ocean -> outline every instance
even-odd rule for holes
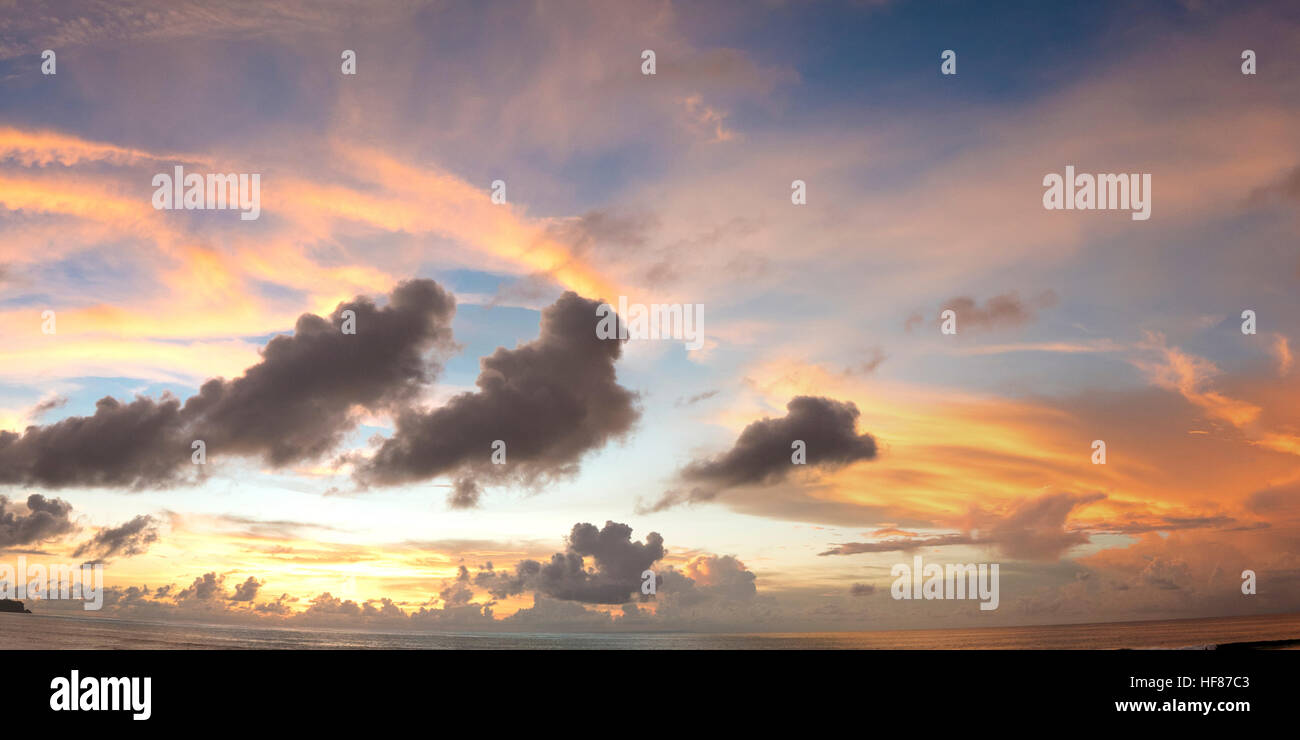
[[[371,631],[136,621],[107,618],[54,615],[0,614],[0,648],[33,650],[74,649],[132,650],[137,649],[280,649],[303,650],[337,649],[482,650],[512,649],[657,650],[732,650],[781,649],[839,650],[902,649],[907,650],[988,649],[1144,649],[1211,648],[1244,643],[1290,641],[1273,647],[1300,648],[1300,614],[1136,622],[989,628],[797,633],[709,634],[703,633],[551,633]]]

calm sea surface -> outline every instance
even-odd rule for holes
[[[1230,643],[1300,639],[1300,614],[1122,623],[965,629],[803,633],[733,634],[669,633],[466,633],[380,632],[166,623],[47,615],[0,614],[0,649],[408,649],[595,649],[599,650],[692,649],[1054,649],[1201,648]]]

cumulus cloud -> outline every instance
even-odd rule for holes
[[[225,598],[223,585],[225,576],[219,576],[214,572],[209,572],[196,578],[190,586],[176,594],[175,600],[179,602],[184,601],[209,602],[218,601]]]
[[[183,408],[196,436],[206,441],[210,451],[262,456],[273,466],[317,458],[333,449],[354,425],[351,412],[357,405],[372,411],[388,410],[414,399],[441,368],[425,356],[431,350],[452,348],[450,323],[455,310],[454,298],[430,279],[400,283],[383,309],[362,296],[338,307],[328,319],[305,313],[298,319],[293,336],[275,336],[262,351],[263,361],[247,370],[242,377],[231,381],[209,380]],[[355,335],[341,332],[344,310],[355,313]]]
[[[495,598],[502,599],[522,593],[533,583],[541,569],[541,563],[535,560],[523,560],[516,564],[514,571],[495,571],[489,566],[475,574],[474,579],[475,585],[484,589]]]
[[[698,586],[724,598],[739,599],[750,598],[756,594],[756,575],[747,569],[743,562],[731,555],[700,555],[691,559],[682,570],[683,574],[689,578]]]
[[[55,488],[74,486],[103,487],[146,487],[178,482],[181,466],[190,462],[190,442],[183,439],[179,400],[168,393],[158,400],[140,398],[125,404],[111,397],[100,399],[92,416],[67,418],[51,425],[29,427],[21,434],[0,430],[0,483],[21,484]]]
[[[756,575],[747,569],[743,562],[733,556],[705,554],[694,557],[682,568],[669,567],[659,576],[661,583],[655,598],[661,616],[673,614],[682,608],[696,607],[715,600],[732,601],[743,601],[751,599],[756,595]]]
[[[555,554],[545,563],[530,559],[518,562],[513,571],[485,569],[474,575],[473,583],[497,598],[504,598],[531,590],[555,599],[596,604],[623,604],[640,594],[642,574],[666,555],[663,539],[657,532],[648,533],[643,542],[632,540],[632,527],[608,520],[602,529],[588,523],[576,523],[566,539],[566,550]]]
[[[50,499],[38,494],[32,494],[27,497],[25,514],[11,508],[8,497],[0,496],[0,549],[28,545],[60,537],[77,529],[70,519],[71,505],[60,499]]]
[[[339,305],[329,318],[304,313],[297,321],[293,336],[275,336],[262,351],[262,360],[234,380],[210,379],[184,405],[171,394],[124,403],[108,396],[100,400],[92,417],[71,417],[50,425],[29,427],[24,433],[0,432],[0,482],[48,487],[85,486],[145,488],[182,484],[191,462],[191,442],[203,439],[209,456],[234,455],[257,456],[273,467],[318,458],[333,449],[356,424],[355,410],[385,411],[411,401],[440,369],[428,353],[452,348],[450,322],[455,309],[454,299],[431,280],[413,280],[398,285],[382,309],[363,296]],[[356,334],[343,334],[344,310],[355,313]]]
[[[362,607],[353,600],[346,600],[333,596],[330,592],[325,592],[314,598],[304,614],[308,616],[337,615],[354,617],[362,615]]]
[[[147,551],[149,545],[157,541],[159,537],[156,522],[152,516],[140,515],[116,527],[106,527],[99,530],[92,539],[79,545],[74,552],[75,558],[88,557],[96,561],[105,561],[112,557],[130,557],[142,554]]]
[[[750,485],[767,485],[784,480],[799,467],[833,470],[855,462],[874,459],[877,454],[876,440],[869,434],[857,434],[856,425],[860,412],[855,404],[823,397],[799,396],[787,403],[787,415],[780,418],[767,418],[751,423],[745,428],[729,451],[710,459],[692,461],[677,473],[681,488],[668,491],[656,502],[641,511],[660,511],[681,503],[694,503],[711,500],[727,489]],[[792,444],[799,439],[806,445],[806,464],[798,467],[792,461]]]
[[[234,593],[230,596],[230,600],[236,602],[253,602],[262,584],[259,580],[250,575],[246,580],[235,587]]]
[[[598,303],[568,292],[542,312],[540,337],[513,349],[500,348],[482,360],[477,391],[455,395],[444,405],[430,411],[406,410],[396,418],[396,430],[356,472],[362,484],[397,485],[454,473],[459,476],[449,501],[453,506],[463,508],[477,504],[482,482],[534,485],[575,473],[582,455],[628,433],[639,416],[636,394],[618,384],[614,365],[621,352],[621,341],[600,339],[596,333]],[[506,463],[493,465],[491,458],[496,439],[505,443]]]
[[[644,543],[631,540],[632,527],[608,520],[601,530],[589,523],[575,524],[567,540],[566,552],[554,554],[549,562],[540,566],[535,583],[537,590],[546,595],[562,600],[601,604],[616,604],[628,602],[635,593],[639,593],[642,582],[642,574],[665,555],[662,536],[655,532],[648,533]],[[585,559],[591,557],[594,567],[587,567]]]

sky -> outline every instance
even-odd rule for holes
[[[1300,385],[1292,353],[1300,335],[1300,9],[1286,2],[800,2],[127,2],[0,3],[0,562],[103,563],[111,616],[409,629],[812,631],[1093,622],[1300,611]],[[1122,210],[1048,210],[1045,177],[1076,172],[1150,174],[1150,218]],[[1000,602],[893,599],[894,565],[998,563]],[[155,176],[183,172],[258,175],[260,211],[157,209]],[[601,303],[696,310],[702,339],[598,336]]]

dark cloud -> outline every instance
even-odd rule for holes
[[[72,509],[71,505],[60,499],[50,499],[38,494],[32,494],[27,498],[25,515],[10,509],[10,501],[6,496],[0,496],[0,549],[33,544],[65,535],[77,529],[70,519]]]
[[[501,348],[482,360],[477,391],[454,396],[443,406],[428,412],[411,410],[398,415],[394,435],[383,441],[372,458],[359,464],[356,477],[362,484],[395,485],[456,473],[460,478],[451,494],[452,505],[471,505],[478,500],[478,487],[482,482],[536,484],[575,473],[582,455],[626,434],[638,418],[637,395],[618,384],[614,365],[621,352],[621,341],[600,339],[596,333],[598,303],[568,292],[542,313],[540,337],[513,350]],[[495,439],[506,444],[506,463],[499,465],[490,462]]]
[[[33,407],[30,415],[34,418],[42,415],[52,410],[65,406],[68,402],[67,397],[54,397],[38,403]]]
[[[478,484],[472,478],[461,478],[454,482],[452,491],[448,499],[448,505],[452,508],[472,508],[477,506],[482,492]]]
[[[340,305],[328,319],[305,313],[298,319],[293,336],[275,336],[262,351],[262,360],[235,380],[211,379],[182,406],[178,399],[166,393],[159,399],[140,398],[125,404],[109,396],[97,402],[93,416],[68,418],[51,425],[29,427],[24,433],[0,432],[0,482],[49,487],[88,486],[143,488],[176,485],[201,473],[191,463],[191,442],[204,440],[209,458],[230,455],[259,456],[273,467],[315,458],[332,450],[355,425],[354,408],[383,411],[412,400],[440,368],[426,356],[434,349],[449,350],[454,299],[431,280],[416,280],[400,284],[382,309],[363,296]],[[344,310],[356,312],[356,334],[341,332]]]
[[[714,397],[720,393],[720,389],[714,389],[687,397],[679,398],[675,403],[675,407],[680,407],[689,406],[707,399]]]
[[[221,600],[225,598],[223,585],[225,576],[219,576],[214,572],[209,572],[195,579],[191,586],[176,594],[175,600],[179,602],[186,601],[209,602]]]
[[[237,585],[229,600],[236,602],[252,602],[263,584],[254,577],[250,575],[245,581]]]
[[[298,319],[293,336],[275,336],[262,351],[263,360],[234,381],[209,380],[183,409],[196,438],[205,440],[210,454],[260,455],[273,466],[318,458],[333,449],[354,426],[351,414],[356,405],[378,412],[413,400],[441,368],[426,357],[433,348],[452,348],[450,323],[455,310],[454,299],[430,279],[400,283],[383,309],[362,296],[338,307],[328,319],[306,313]],[[342,333],[343,310],[356,313],[356,334]]]
[[[877,588],[873,585],[869,584],[853,583],[850,588],[850,594],[855,597],[860,597],[872,595]]]
[[[958,333],[973,331],[993,330],[1013,327],[1026,324],[1033,320],[1038,310],[1050,308],[1056,305],[1058,298],[1054,291],[1047,290],[1028,302],[1022,301],[1015,291],[995,296],[986,300],[982,307],[971,297],[955,297],[946,302],[940,310],[955,310]]]
[[[780,418],[766,418],[749,424],[742,432],[731,450],[713,459],[692,461],[677,474],[684,489],[667,491],[660,500],[642,511],[659,511],[684,502],[692,503],[710,500],[726,489],[742,486],[771,484],[784,480],[799,467],[835,469],[854,462],[874,459],[877,453],[876,442],[870,434],[857,434],[856,423],[860,413],[855,404],[822,397],[799,396],[787,403],[787,415]],[[806,445],[806,464],[794,465],[792,443],[801,439]]]
[[[489,563],[486,569],[475,574],[474,579],[475,585],[488,591],[491,596],[498,599],[502,599],[522,593],[534,582],[542,567],[541,563],[535,560],[525,560],[518,562],[513,572],[505,571],[493,571]]]
[[[663,538],[656,532],[648,533],[644,543],[631,540],[632,529],[629,525],[607,521],[602,530],[589,523],[575,524],[568,538],[568,547],[565,553],[554,553],[550,562],[543,565],[537,577],[537,590],[551,597],[570,601],[610,604],[624,603],[641,590],[643,572],[664,556]],[[592,557],[595,568],[587,568],[584,561]]]
[[[474,593],[470,585],[470,576],[467,568],[462,564],[458,569],[458,575],[454,582],[441,590],[439,596],[443,602],[445,607],[457,607],[466,605],[473,599]]]
[[[473,583],[497,598],[505,598],[530,590],[555,599],[596,604],[620,604],[628,602],[640,594],[643,573],[664,556],[663,538],[653,531],[647,535],[643,543],[631,540],[632,529],[629,525],[608,521],[601,530],[589,523],[579,523],[574,525],[567,539],[565,552],[554,554],[548,563],[540,563],[535,560],[522,560],[516,566],[514,572],[483,570],[474,575]]]
[[[292,598],[286,593],[284,593],[274,601],[256,604],[253,609],[255,613],[277,616],[286,616],[293,612],[288,602],[298,600]]]
[[[96,561],[105,561],[115,556],[130,557],[145,553],[150,545],[158,540],[158,530],[154,518],[147,515],[140,515],[117,527],[107,527],[100,529],[92,539],[79,545],[74,554],[75,558],[89,557]]]
[[[349,617],[356,617],[362,614],[362,607],[352,600],[344,600],[333,596],[328,591],[312,599],[311,605],[303,614],[308,617],[317,616],[329,616],[333,615]]]
[[[381,598],[376,600],[369,600],[363,604],[362,613],[362,617],[369,618],[394,619],[403,619],[407,616],[399,606],[390,598]]]
[[[190,463],[190,442],[184,438],[179,399],[165,393],[160,400],[138,398],[127,405],[109,396],[97,401],[94,415],[87,417],[71,417],[46,426],[31,426],[22,434],[0,431],[0,483],[35,485],[51,488],[74,486],[141,487],[179,483],[181,469]]]

